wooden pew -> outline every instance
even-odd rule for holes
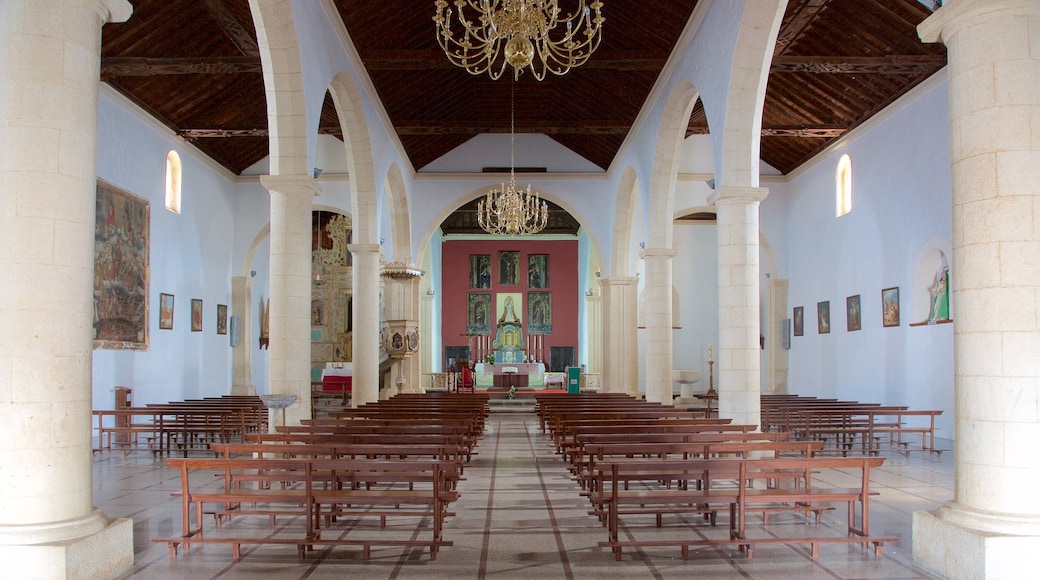
[[[655,460],[608,462],[598,464],[596,470],[601,492],[600,502],[607,507],[608,539],[599,545],[613,549],[616,559],[621,560],[623,547],[677,546],[681,548],[683,558],[687,559],[690,546],[737,545],[752,558],[754,545],[767,543],[810,544],[813,558],[818,557],[819,545],[825,543],[857,543],[874,545],[875,555],[880,556],[884,542],[899,541],[898,537],[878,537],[869,535],[870,470],[881,465],[884,460],[878,457],[806,458],[704,459],[669,461]],[[644,537],[622,542],[618,534],[622,506],[650,506],[682,512],[729,512],[729,539],[660,539]],[[848,507],[847,533],[843,536],[803,535],[790,526],[771,527],[769,536],[751,537],[747,535],[747,512],[779,504],[816,506],[820,504],[846,503]],[[860,472],[860,485],[847,488],[823,488],[813,484],[813,475],[822,469],[835,469]],[[779,472],[798,478],[798,485],[753,487],[751,481],[774,478]],[[646,485],[637,489],[624,489],[622,482],[630,482],[637,473]],[[663,481],[696,481],[697,485],[663,487],[654,482]]]
[[[179,469],[181,477],[182,533],[180,537],[152,539],[169,545],[172,558],[180,545],[205,544],[231,544],[234,558],[239,558],[241,544],[268,544],[295,545],[301,558],[316,545],[341,546],[361,546],[366,560],[373,546],[425,547],[429,549],[431,560],[436,559],[438,548],[453,545],[442,537],[447,505],[459,497],[446,477],[454,469],[450,462],[430,461],[382,461],[330,459],[225,459],[167,458],[165,464]],[[265,534],[241,535],[204,529],[205,504],[249,504],[258,506],[252,515],[263,515],[264,505],[279,515],[296,504],[302,525],[286,526],[277,537]],[[415,517],[415,510],[401,510],[400,506],[422,507],[421,515],[432,518],[432,538],[404,540],[387,537],[359,537],[361,527],[345,537],[322,536],[322,524],[330,525],[334,517],[350,516],[355,517],[376,516],[383,518],[398,515]],[[206,476],[192,480],[191,473],[224,474],[223,488],[214,489]],[[262,485],[243,488],[235,478],[240,477]],[[191,516],[191,503],[196,505],[194,525]],[[263,477],[269,477],[268,485],[263,485]]]

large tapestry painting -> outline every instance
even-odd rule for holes
[[[130,349],[143,350],[148,348],[148,311],[147,302],[149,279],[149,204],[145,201],[99,180],[96,191],[96,211],[94,261],[94,348],[107,349]]]

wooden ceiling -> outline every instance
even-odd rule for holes
[[[920,43],[914,28],[932,12],[916,0],[789,0],[769,76],[763,120],[761,159],[786,175],[945,65],[945,47]],[[268,155],[266,104],[259,55],[248,0],[131,0],[135,13],[128,22],[103,26],[101,78],[236,175]],[[475,77],[450,64],[435,43],[432,0],[333,0],[414,168],[418,170],[479,133],[509,132],[510,80]],[[528,74],[516,84],[516,132],[543,133],[604,169],[611,165],[698,0],[605,0],[603,42],[587,64],[564,75],[537,82]],[[319,131],[338,136],[339,129],[331,99],[327,97]],[[709,129],[699,103],[690,121],[688,134],[705,134]]]

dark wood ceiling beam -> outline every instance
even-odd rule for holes
[[[361,58],[368,71],[387,71],[445,69],[459,68],[448,60],[441,50],[433,50],[385,49],[387,50],[367,50]],[[598,49],[581,68],[593,70],[642,70],[661,71],[669,56],[669,52],[644,50],[612,50]]]
[[[801,5],[788,21],[782,24],[779,32],[774,50],[774,55],[779,55],[812,23],[829,2],[829,0],[808,0]]]
[[[946,58],[940,55],[907,55],[876,57],[788,56],[779,55],[773,57],[769,72],[786,73],[846,74],[867,74],[900,75],[928,74],[945,66]]]
[[[256,137],[266,137],[270,134],[267,128],[253,128],[251,129],[183,129],[177,130],[178,135],[187,140],[192,141],[202,138]],[[330,135],[338,137],[342,137],[342,132],[340,127],[336,126],[320,126],[318,132],[320,134]]]
[[[203,0],[207,9],[225,33],[244,55],[259,58],[260,53],[257,41],[254,36],[235,16],[228,8],[224,0]]]
[[[549,135],[557,134],[626,135],[632,124],[619,121],[603,121],[605,122],[568,125],[563,125],[551,122],[542,123],[534,122],[526,122],[521,126],[516,127],[516,133],[537,133]],[[438,123],[416,121],[406,122],[394,126],[399,135],[472,135],[484,133],[509,133],[509,127],[502,124],[493,125],[489,124],[485,125]]]
[[[761,131],[761,136],[766,137],[788,137],[811,138],[833,138],[840,137],[848,131],[848,128],[842,127],[826,127],[822,126],[816,127],[792,126],[788,127],[784,126],[763,127]],[[694,135],[707,135],[709,132],[707,127],[689,127],[686,132],[687,137]]]
[[[107,57],[101,60],[101,78],[107,78],[125,76],[146,76],[200,74],[229,74],[262,73],[262,66],[259,57],[244,56],[240,57],[182,58]]]

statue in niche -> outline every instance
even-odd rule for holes
[[[945,321],[949,321],[949,267],[943,263],[938,270],[934,281],[929,291],[931,297],[929,314],[927,322]]]
[[[495,340],[493,344],[495,363],[521,363],[524,359],[524,353],[521,347],[523,343],[521,322],[515,311],[513,296],[506,296],[503,311],[497,322],[497,331]]]

